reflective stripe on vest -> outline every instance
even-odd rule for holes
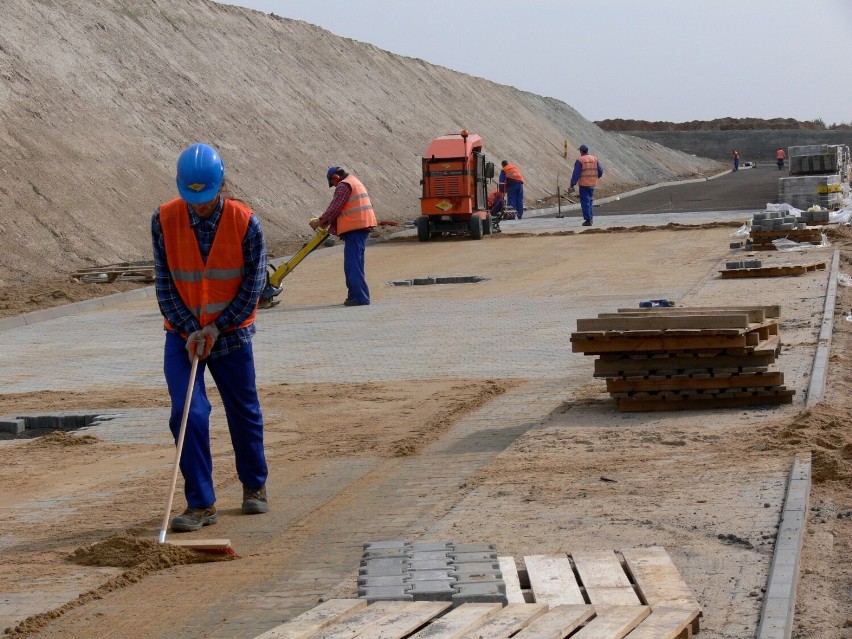
[[[351,192],[336,221],[337,234],[341,235],[350,231],[376,227],[377,223],[371,202],[366,189],[360,181],[355,176],[350,175],[340,181],[350,184]]]
[[[190,214],[186,203],[181,197],[160,206],[160,220],[170,274],[182,301],[203,327],[214,321],[237,295],[244,279],[245,267],[242,246],[252,211],[244,204],[228,199],[224,199],[224,205],[206,264],[204,263],[195,233],[190,224]],[[241,328],[253,324],[257,309],[242,323]],[[166,328],[174,329],[165,319]]]
[[[581,172],[578,182],[579,186],[586,187],[593,187],[597,185],[599,180],[598,175],[598,159],[594,156],[589,154],[580,156],[579,160],[581,164]]]
[[[513,180],[517,182],[524,183],[524,178],[520,171],[516,166],[508,164],[502,169],[507,180],[509,179]]]

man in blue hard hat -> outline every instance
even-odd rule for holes
[[[582,226],[593,226],[593,199],[594,189],[604,172],[601,164],[597,158],[589,153],[588,146],[584,144],[579,147],[580,157],[575,163],[568,193],[574,192],[575,185],[579,184],[579,192],[583,221]]]
[[[185,481],[186,511],[171,520],[171,530],[178,532],[194,531],[217,522],[216,496],[213,485],[209,427],[211,405],[205,391],[204,372],[209,370],[222,399],[235,456],[237,474],[243,486],[242,512],[249,515],[268,512],[266,482],[268,473],[263,442],[263,422],[256,385],[252,340],[257,304],[266,280],[267,252],[262,226],[247,204],[224,194],[225,167],[217,151],[207,144],[193,144],[179,155],[176,180],[179,197],[162,205],[153,213],[151,225],[155,266],[155,289],[166,332],[164,371],[172,406],[169,425],[177,443],[182,425],[186,431],[179,464]],[[194,358],[199,360],[185,425],[182,418]]]
[[[326,176],[329,188],[336,188],[331,202],[322,216],[311,220],[310,228],[327,227],[331,233],[339,236],[344,241],[344,271],[347,289],[347,297],[344,306],[361,306],[370,304],[370,293],[365,274],[365,251],[367,239],[371,230],[376,227],[377,223],[370,198],[364,185],[357,178],[338,166],[330,166],[327,171]]]

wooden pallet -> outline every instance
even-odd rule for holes
[[[83,268],[70,273],[69,278],[85,283],[108,283],[118,281],[132,281],[153,282],[155,278],[154,265],[135,265],[128,263],[118,263],[109,265]]]
[[[561,639],[569,635],[574,639],[686,639],[699,632],[700,606],[663,547],[651,547],[619,551],[579,552],[568,555],[533,555],[524,557],[524,569],[518,570],[513,557],[499,557],[500,565],[507,588],[508,606],[497,603],[466,603],[454,608],[450,602],[415,602],[385,601],[367,605],[366,599],[341,599],[327,601],[284,624],[265,632],[255,639],[322,639],[362,637],[372,639],[471,639],[475,638]]]
[[[813,271],[826,269],[826,262],[819,263],[792,265],[783,265],[769,266],[754,268],[730,269],[720,270],[721,277],[726,279],[735,278],[770,277],[798,276]]]

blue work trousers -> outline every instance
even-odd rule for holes
[[[508,205],[514,208],[517,212],[518,219],[523,218],[524,208],[524,182],[509,181],[506,185],[507,187],[507,199]]]
[[[587,221],[592,221],[593,217],[593,199],[594,187],[579,186],[579,195],[583,219]]]
[[[348,294],[347,299],[363,305],[370,304],[370,292],[366,281],[365,268],[365,248],[370,229],[359,229],[345,233],[342,237],[344,244],[344,272]]]
[[[263,421],[257,393],[252,344],[248,343],[241,348],[214,359],[207,359],[199,362],[191,400],[180,464],[185,484],[185,494],[188,506],[192,508],[201,508],[213,505],[216,500],[212,477],[213,463],[210,447],[209,419],[211,412],[211,405],[206,393],[204,378],[205,370],[209,369],[222,400],[235,456],[237,474],[242,484],[252,489],[265,486],[268,474],[263,441]],[[172,405],[169,427],[177,443],[191,369],[191,361],[185,349],[185,339],[170,331],[166,331],[164,370]]]

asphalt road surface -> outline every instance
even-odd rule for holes
[[[754,168],[747,168],[702,182],[695,182],[661,187],[615,201],[594,205],[595,216],[634,214],[699,212],[710,211],[763,210],[767,203],[778,202],[778,178],[788,176],[787,170],[779,171],[776,165],[765,163]]]

